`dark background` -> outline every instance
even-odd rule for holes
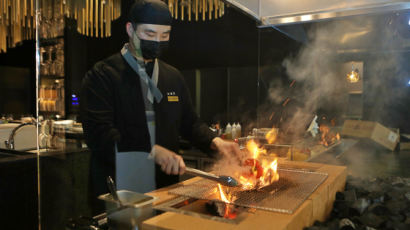
[[[258,97],[258,47],[260,37],[270,42],[274,51],[267,54],[270,63],[275,62],[280,63],[290,52],[298,47],[297,43],[274,29],[258,29],[256,21],[240,12],[236,8],[227,7],[222,18],[209,21],[185,21],[173,20],[169,51],[163,55],[162,59],[180,70],[184,76],[190,90],[193,103],[196,108],[196,84],[195,71],[199,69],[201,76],[201,94],[200,117],[209,124],[219,122],[224,125],[228,122],[240,122],[246,126],[252,126],[256,120]],[[67,21],[66,36],[66,57],[67,63],[66,75],[68,80],[67,93],[77,95],[81,85],[81,80],[87,70],[91,68],[98,61],[119,51],[128,39],[125,29],[126,17],[124,11],[122,15],[118,20],[113,22],[112,34],[111,38],[92,38],[81,35],[76,32],[76,26],[74,21]],[[68,113],[76,113],[78,109],[67,103]],[[123,1],[123,9],[127,9],[127,3]]]
[[[283,83],[290,82],[281,64],[283,59],[296,54],[302,44],[298,43],[272,28],[258,28],[256,23],[253,19],[234,8],[227,7],[224,16],[220,19],[202,22],[174,20],[172,27],[170,46],[168,51],[162,59],[180,70],[185,77],[191,92],[193,102],[196,108],[196,84],[195,71],[199,70],[201,74],[201,95],[200,117],[209,124],[219,121],[223,124],[227,122],[245,122],[245,125],[254,126],[258,106],[265,103],[270,80],[279,78]],[[76,32],[76,25],[74,21],[67,19],[65,31],[66,87],[66,102],[67,114],[78,114],[78,108],[72,105],[68,99],[74,94],[78,95],[82,78],[86,72],[97,62],[119,51],[128,38],[125,32],[126,14],[125,10],[129,8],[130,0],[123,0],[122,16],[112,24],[112,36],[108,38],[92,38],[81,35]],[[25,41],[22,45],[8,50],[8,52],[0,54],[0,66],[15,66],[30,69],[30,78],[25,84],[29,85],[29,90],[0,94],[0,114],[14,113],[19,115],[35,113],[34,41]],[[383,94],[401,94],[395,100],[378,102],[373,96],[364,94],[363,119],[378,121],[387,126],[404,128],[404,132],[410,130],[409,123],[405,120],[410,116],[409,107],[409,86],[403,83],[407,80],[402,77],[392,81],[385,82],[384,86],[390,90],[383,89]],[[372,77],[371,67],[373,62],[378,57],[362,54],[369,59],[364,61],[364,75],[368,78]],[[8,97],[20,98],[22,105],[19,109],[13,110],[4,106]],[[0,76],[0,83],[5,82],[4,78],[8,78],[7,82],[17,85],[17,79],[2,72]],[[270,71],[261,73],[257,66],[271,66]],[[410,57],[409,53],[404,53],[404,61],[408,61]],[[353,58],[344,58],[344,62]]]
[[[257,22],[233,8],[226,8],[226,13],[221,19],[203,22],[174,21],[169,51],[162,59],[181,70],[185,77],[195,104],[196,100],[196,70],[201,72],[201,102],[200,115],[202,119],[209,123],[220,121],[223,124],[227,122],[241,122],[244,131],[255,126],[257,106],[265,103],[270,80],[279,78],[284,85],[290,83],[281,64],[284,58],[297,52],[301,45],[272,28],[257,28]],[[81,185],[89,181],[82,181],[80,174],[86,171],[88,154],[81,153],[67,158],[50,157],[41,161],[42,191],[46,202],[42,202],[43,208],[53,213],[43,213],[46,218],[54,215],[63,219],[67,213],[82,213],[75,208],[83,206],[85,202],[72,194],[85,194]],[[77,33],[75,23],[67,19],[65,33],[66,83],[66,98],[70,98],[71,94],[77,94],[84,74],[98,61],[120,50],[127,38],[125,31],[126,13],[123,11],[122,17],[113,22],[112,37],[103,39],[86,37]],[[29,78],[22,81],[22,77],[0,71],[0,113],[35,114],[35,52],[34,41],[25,41],[22,45],[9,49],[7,53],[0,54],[0,66],[18,67]],[[29,162],[13,164],[8,167],[2,166],[2,175],[9,176],[10,180],[2,180],[1,188],[9,188],[1,190],[2,197],[10,197],[15,199],[5,199],[5,204],[0,206],[8,208],[7,212],[15,217],[10,220],[15,224],[21,222],[28,230],[36,220],[36,180],[37,166],[34,158]],[[364,95],[364,109],[363,120],[376,120],[389,127],[400,127],[404,133],[410,132],[408,119],[410,115],[410,87],[405,84],[405,77],[397,77],[393,80],[381,83],[380,95],[401,95],[390,101],[379,100],[367,94]],[[370,79],[375,76],[371,67],[377,64],[377,54],[371,56],[363,53],[364,61],[364,76]],[[410,81],[410,56],[408,52],[404,54],[402,66],[407,66],[407,73]],[[22,106],[14,109],[5,105],[16,98]],[[67,102],[67,114],[76,114],[78,109]],[[261,73],[257,66],[270,66],[269,71]],[[128,9],[128,0],[123,3],[122,10]],[[344,57],[341,61],[355,60],[355,57]],[[407,76],[393,71],[385,74]],[[54,200],[60,200],[65,206],[58,206]],[[45,221],[44,225],[50,224],[54,219],[50,218]],[[67,187],[77,192],[67,193]],[[23,221],[21,217],[33,217]],[[273,109],[267,105],[266,110]],[[385,166],[384,161],[379,168]],[[16,198],[20,205],[16,205]]]
[[[25,41],[20,45],[12,49],[8,49],[7,53],[0,53],[0,66],[5,67],[0,70],[0,116],[10,114],[35,114],[36,105],[35,100],[35,45],[34,41]]]

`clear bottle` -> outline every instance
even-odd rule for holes
[[[232,139],[232,127],[230,123],[228,123],[225,130],[226,135],[226,139]]]
[[[232,128],[232,138],[233,140],[237,138],[237,128],[236,123],[233,123]]]
[[[242,137],[242,133],[240,132],[242,132],[240,123],[238,122],[236,126],[236,135],[237,137],[235,138],[239,138]]]

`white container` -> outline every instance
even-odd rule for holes
[[[242,137],[242,132],[240,123],[238,121],[236,128],[236,135],[237,137],[235,138],[239,138]]]
[[[237,138],[237,127],[235,123],[233,123],[232,128],[232,139],[235,140],[233,139]]]
[[[123,206],[124,207],[120,207],[119,203],[112,198],[111,194],[104,194],[99,196],[98,199],[106,201],[105,203],[108,219],[108,225],[113,229],[141,229],[142,223],[145,220],[155,215],[152,207],[154,201],[158,199],[157,197],[150,196],[143,194],[130,191],[126,190],[120,190],[116,192]]]
[[[232,139],[232,125],[231,127],[230,123],[228,123],[225,130],[227,140],[228,139]]]

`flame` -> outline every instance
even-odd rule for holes
[[[262,162],[262,166],[264,170],[263,176],[260,179],[261,187],[269,185],[278,180],[279,180],[279,175],[277,172],[278,163],[276,158],[270,163],[264,159]]]
[[[261,163],[258,163],[259,161],[258,157],[260,156],[260,152],[266,154],[266,149],[260,148],[257,145],[252,139],[247,144],[247,150],[251,153],[252,157],[253,164],[251,167],[251,173],[246,175],[239,176],[239,181],[241,184],[243,189],[249,190],[266,186],[271,184],[274,182],[279,180],[279,175],[277,171],[278,164],[277,157],[272,161],[265,159],[261,159]],[[258,174],[258,169],[262,168],[263,172],[259,179],[256,175],[260,175],[260,171]]]
[[[239,179],[239,181],[242,186],[245,190],[249,190],[254,188],[256,184],[256,182],[255,182],[250,178],[245,178],[244,176],[240,176]]]
[[[266,149],[260,148],[258,146],[253,140],[247,142],[247,148],[249,152],[253,158],[247,160],[248,164],[244,166],[250,168],[251,172],[246,174],[240,175],[238,171],[236,176],[238,179],[243,189],[248,190],[260,188],[271,184],[279,180],[279,175],[277,171],[278,167],[278,161],[276,157],[274,160],[258,159],[261,153],[266,154]],[[223,217],[228,219],[232,219],[236,218],[237,214],[234,208],[233,201],[237,198],[231,194],[224,192],[223,187],[218,183],[215,189],[215,193],[219,195],[220,200],[224,202],[225,208]],[[263,171],[261,176],[257,178],[261,173],[261,167]]]
[[[334,144],[337,140],[340,140],[340,136],[339,133],[334,134],[336,133],[331,132],[330,128],[326,125],[322,124],[321,126],[320,124],[319,130],[321,134],[321,139],[320,144],[321,144],[327,147],[330,145]]]
[[[233,219],[236,217],[237,213],[233,210],[231,205],[230,205],[232,197],[228,195],[228,198],[223,191],[223,190],[220,184],[218,182],[218,188],[220,196],[220,199],[224,202],[225,202],[224,218]]]
[[[277,137],[278,133],[278,129],[274,128],[272,128],[265,136],[265,137],[269,144],[273,144],[275,141]]]
[[[230,203],[230,202],[225,195],[220,184],[218,182],[218,188],[220,195],[221,200],[225,202],[226,203]]]
[[[266,150],[264,149],[260,149],[257,144],[254,140],[250,140],[249,142],[248,140],[246,147],[249,152],[253,154],[252,158],[257,159],[258,159],[260,153],[266,154]]]
[[[276,173],[278,165],[277,160],[276,158],[271,164],[270,166],[271,170],[272,168]]]

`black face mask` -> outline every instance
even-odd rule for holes
[[[168,41],[162,41],[160,42],[156,41],[152,41],[148,40],[140,39],[140,46],[142,54],[142,55],[144,58],[145,59],[154,59],[159,57],[167,50],[169,43]]]

